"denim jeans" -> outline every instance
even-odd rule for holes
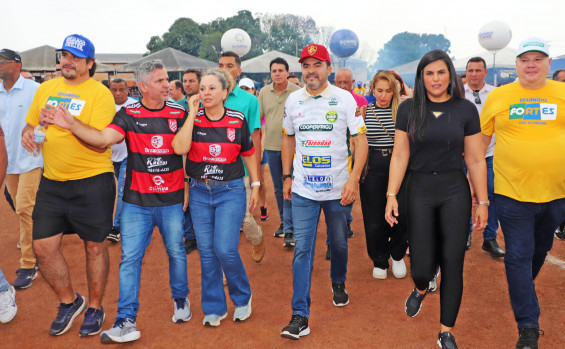
[[[139,299],[140,278],[142,262],[146,249],[150,242],[155,225],[159,228],[168,257],[169,263],[169,282],[173,298],[185,298],[189,292],[187,274],[187,263],[186,254],[184,249],[182,224],[183,220],[182,203],[168,206],[144,207],[124,202],[122,207],[121,232],[121,244],[122,254],[119,273],[119,281],[118,318],[128,318],[135,319],[139,306]]]
[[[0,292],[4,292],[8,290],[10,286],[10,285],[6,279],[5,278],[3,273],[1,269],[0,270]]]
[[[330,278],[333,283],[342,283],[346,281],[348,254],[347,229],[347,220],[353,204],[342,206],[339,199],[335,200],[317,201],[305,198],[293,192],[292,197],[292,204],[295,241],[295,246],[293,262],[293,290],[292,303],[293,315],[298,315],[309,317],[311,300],[310,294],[312,269],[315,248],[318,216],[323,208],[327,224],[332,228],[327,230],[329,234],[331,255]]]
[[[196,238],[195,236],[193,224],[190,212],[190,207],[188,206],[184,212],[184,221],[183,225],[184,237],[185,240],[193,240]]]
[[[282,166],[281,151],[275,151],[265,150],[273,183],[275,192],[275,195],[279,212],[280,219],[283,224],[283,232],[293,232],[292,207],[291,200],[284,200],[283,197]]]
[[[496,201],[494,191],[494,180],[493,161],[493,157],[491,156],[486,158],[485,157],[487,168],[487,183],[488,197],[490,204],[488,207],[488,216],[487,225],[483,231],[483,236],[484,240],[488,240],[497,237],[497,230],[499,226],[497,214],[496,209]]]
[[[535,289],[534,281],[543,266],[548,252],[552,249],[555,228],[562,222],[565,212],[565,198],[560,199],[545,203],[521,202],[496,193],[497,211],[502,230],[504,234],[506,253],[504,259],[510,298],[518,328],[539,328],[539,321],[540,309]]]
[[[207,186],[196,180],[190,179],[189,203],[193,222],[197,228],[195,232],[201,263],[201,274],[202,292],[201,303],[204,314],[224,315],[227,311],[227,306],[222,275],[222,269],[226,277],[229,295],[236,307],[243,306],[249,303],[251,295],[250,285],[238,250],[240,230],[246,211],[246,190],[243,179],[238,179],[212,186]]]
[[[118,182],[117,193],[117,199],[113,227],[120,229],[120,223],[122,208],[122,199],[124,191],[126,171],[127,165],[127,157],[123,161],[119,162],[113,162],[114,168],[114,173],[116,178]]]

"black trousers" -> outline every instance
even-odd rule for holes
[[[369,169],[364,182],[360,183],[360,194],[368,254],[376,268],[387,269],[389,266],[389,258],[391,257],[395,260],[399,260],[403,258],[405,254],[407,246],[406,235],[402,226],[395,225],[392,227],[387,223],[384,217],[387,199],[386,194],[388,184],[388,180],[390,161],[390,154],[370,148],[368,160],[369,162]]]
[[[443,173],[409,173],[406,183],[407,197],[406,207],[408,235],[409,239],[412,277],[416,286],[420,290],[426,290],[435,273],[438,263],[441,269],[440,297],[441,311],[441,316],[440,320],[443,325],[450,327],[454,326],[460,306],[463,289],[463,268],[471,209],[471,200],[469,184],[462,170],[456,170]]]

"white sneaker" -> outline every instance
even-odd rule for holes
[[[437,289],[437,279],[439,276],[440,272],[439,267],[433,279],[429,283],[429,285],[428,290],[431,292],[435,292]]]
[[[374,278],[379,279],[383,279],[383,280],[387,278],[387,271],[388,270],[375,267],[374,266],[372,274]]]
[[[391,256],[392,264],[392,270],[394,277],[399,278],[403,278],[405,277],[407,273],[407,269],[404,260],[402,259],[398,261],[394,260]]]
[[[174,299],[174,314],[171,320],[175,323],[185,322],[190,320],[192,316],[190,309],[190,303],[187,296],[184,298],[178,298]]]
[[[7,323],[11,321],[15,316],[17,312],[17,306],[15,302],[15,298],[16,292],[13,286],[9,286],[8,290],[0,293],[0,323]]]
[[[133,319],[117,318],[115,322],[111,329],[108,330],[101,333],[101,343],[103,344],[122,343],[134,341],[140,339],[140,334]]]

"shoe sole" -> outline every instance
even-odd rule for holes
[[[108,240],[112,242],[115,242],[116,243],[120,241],[120,238],[116,238],[110,237],[108,235],[107,240]]]
[[[204,326],[212,327],[216,327],[220,326],[220,322],[227,317],[227,312],[221,316],[214,322],[208,322],[210,321],[203,322]]]
[[[102,330],[102,325],[104,324],[105,320],[105,313],[103,313],[103,316],[102,321],[100,327],[97,331],[93,332],[86,333],[84,332],[80,332],[79,330],[79,335],[80,337],[84,337],[93,336],[99,334]]]
[[[262,221],[265,221],[269,219],[269,216],[268,216],[264,218],[262,217],[260,217],[261,222]]]
[[[235,313],[234,316],[234,322],[241,322],[249,318],[252,312],[251,304],[252,298],[252,296],[251,296],[248,304],[249,308],[249,310],[243,317],[239,318],[235,318]]]
[[[295,247],[295,243],[294,242],[290,243],[292,242],[285,242],[283,245],[283,247]]]
[[[51,333],[51,331],[50,330],[50,334],[54,336],[58,336],[62,335],[68,331],[72,325],[75,318],[83,312],[87,305],[87,302],[84,296],[81,296],[81,297],[83,301],[81,308],[79,308],[71,318],[68,323],[66,327],[64,329],[57,333]]]
[[[281,337],[294,340],[298,340],[300,337],[305,336],[310,334],[310,330],[308,326],[307,328],[301,331],[300,331],[298,335],[291,334],[290,332],[286,331],[281,332]]]
[[[21,286],[19,286],[13,285],[14,288],[19,289],[26,289],[30,287],[35,279],[39,276],[38,275],[37,269],[34,273],[34,274],[28,284]]]
[[[107,335],[109,334],[103,333],[101,336],[101,343],[104,344],[124,343],[134,341],[139,339],[140,337],[140,331],[137,331],[129,333],[128,334],[122,337],[114,337]]]
[[[192,313],[191,311],[187,318],[183,319],[176,319],[174,314],[172,318],[173,323],[181,323],[189,321],[192,317]]]
[[[385,274],[381,276],[379,275],[375,275],[375,273],[372,273],[373,278],[381,280],[383,280],[387,279],[387,274],[385,271]]]

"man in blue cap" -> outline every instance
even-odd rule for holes
[[[45,132],[47,141],[43,144],[34,143],[34,128],[39,125],[39,120],[50,108],[65,108],[79,120],[96,129],[103,129],[111,122],[115,114],[114,99],[109,90],[99,82],[92,79],[96,68],[94,47],[91,41],[83,36],[74,34],[65,38],[61,49],[57,50],[63,76],[43,83],[38,89],[26,117],[27,126],[23,130],[22,145],[31,152],[40,147],[44,162],[44,172],[40,182],[33,214],[33,247],[41,273],[60,300],[57,315],[49,331],[51,335],[61,335],[69,330],[74,319],[88,307],[86,298],[74,292],[67,263],[60,249],[63,232],[75,231],[84,242],[89,299],[90,304],[79,332],[82,337],[100,333],[105,317],[102,303],[109,267],[109,259],[105,239],[112,226],[115,186],[110,148],[98,149],[79,141],[70,131],[56,127],[48,127]]]

